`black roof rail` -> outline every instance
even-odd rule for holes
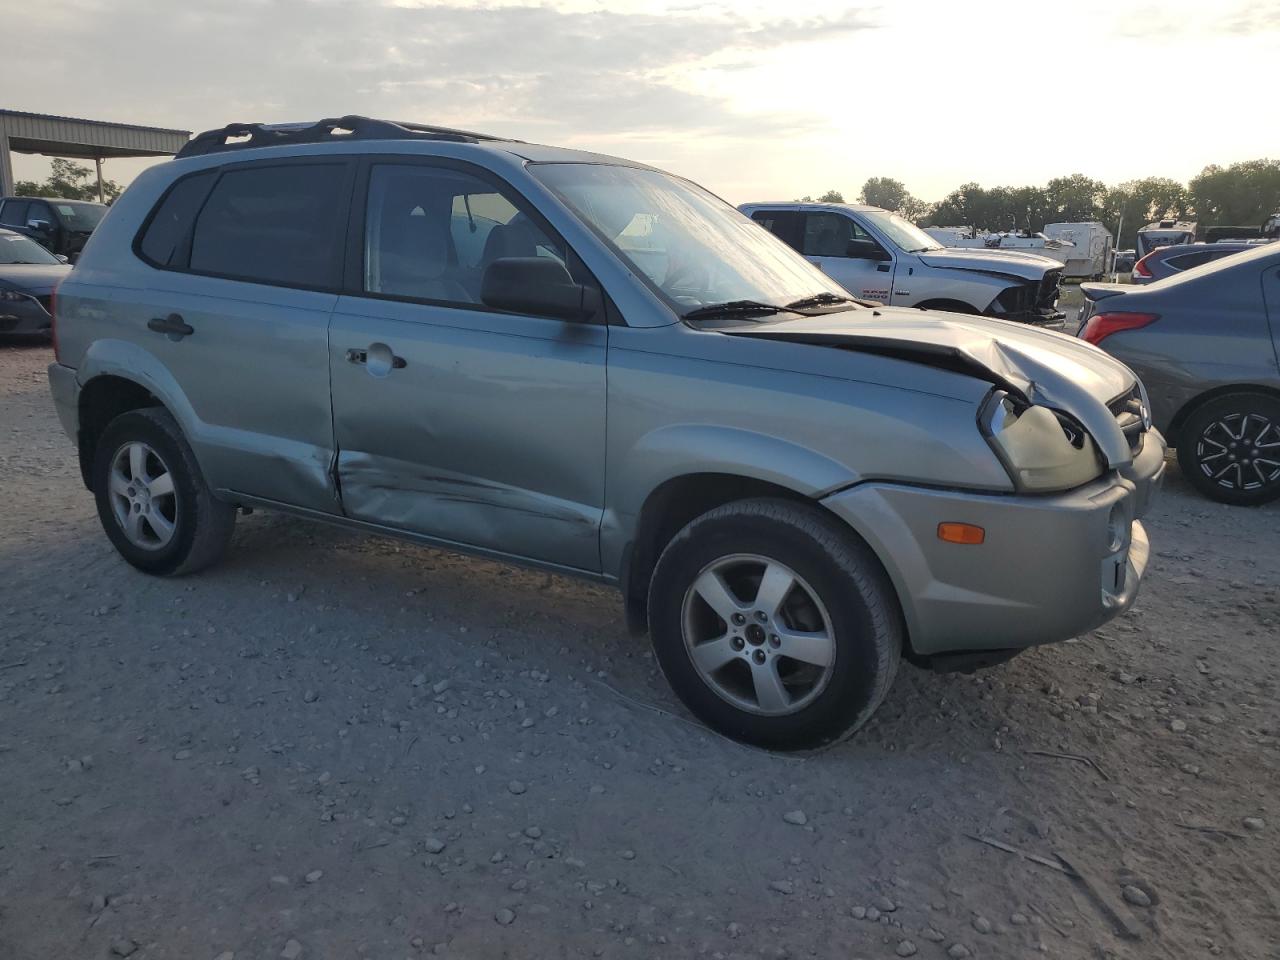
[[[176,155],[177,159],[228,151],[282,145],[331,142],[346,140],[393,140],[416,139],[472,143],[504,139],[495,136],[430,125],[383,120],[353,115],[304,124],[232,123],[220,129],[202,132],[191,139]]]

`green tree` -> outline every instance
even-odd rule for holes
[[[872,177],[865,182],[858,199],[862,203],[894,211],[900,211],[911,197],[905,186],[901,181],[888,177]]]
[[[1188,198],[1186,188],[1170,178],[1149,177],[1124,183],[1107,191],[1102,206],[1101,220],[1114,235],[1118,229],[1122,231],[1118,243],[1121,250],[1135,246],[1137,230],[1151,222],[1167,218],[1181,218],[1187,215]]]
[[[1188,184],[1189,205],[1200,223],[1230,225],[1260,225],[1266,218],[1280,209],[1280,161],[1264,159],[1235,163],[1225,168],[1214,164],[1207,167]]]
[[[95,201],[99,198],[93,168],[62,158],[54,158],[51,162],[51,172],[49,178],[42,183],[37,181],[16,181],[15,194],[21,196],[34,196]],[[113,181],[103,180],[103,194],[107,202],[112,202],[121,194],[122,188]]]
[[[1103,205],[1107,192],[1106,184],[1078,173],[1065,177],[1061,177],[1050,180],[1045,189],[1045,222],[1083,222],[1097,220],[1103,211]],[[1042,229],[1043,222],[1034,228]]]
[[[834,190],[830,190],[814,199],[810,194],[800,198],[794,202],[845,203],[843,195],[840,191]]]

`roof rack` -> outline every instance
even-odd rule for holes
[[[191,139],[175,156],[181,158],[236,150],[283,145],[332,142],[346,140],[393,140],[416,139],[473,143],[503,139],[495,136],[443,127],[375,119],[354,115],[314,122],[272,124],[252,123],[232,123],[220,129],[202,132]]]

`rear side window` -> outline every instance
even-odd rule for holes
[[[800,251],[802,247],[803,237],[803,215],[795,211],[758,210],[752,213],[751,218],[766,229],[780,238],[795,250]]]
[[[194,220],[218,172],[209,171],[184,178],[172,186],[152,215],[139,243],[139,251],[146,261],[158,266],[171,266],[183,264],[186,253],[181,249],[189,239]]]
[[[261,283],[322,288],[337,287],[337,252],[340,248],[340,225],[344,223],[348,202],[345,164],[284,164],[223,171],[197,216],[191,243],[189,266],[192,271]]]
[[[1169,258],[1168,264],[1180,272],[1210,262],[1228,254],[1220,251],[1202,251],[1195,253],[1182,255]]]
[[[5,202],[0,210],[0,225],[26,227],[26,212],[30,202],[23,200],[10,200]]]

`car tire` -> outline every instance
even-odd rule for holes
[[[1186,419],[1178,430],[1177,455],[1183,476],[1203,495],[1218,502],[1246,506],[1260,505],[1280,498],[1280,399],[1259,393],[1241,392],[1218,397],[1199,406]]]
[[[91,476],[100,522],[113,545],[129,564],[149,574],[166,576],[192,573],[216,563],[225,552],[235,525],[235,506],[216,499],[206,484],[193,453],[172,415],[162,408],[146,408],[123,413],[109,423],[98,440]]]
[[[687,707],[708,726],[735,740],[774,749],[813,748],[846,738],[864,724],[888,693],[901,658],[905,631],[896,594],[877,557],[857,535],[818,507],[779,499],[752,499],[721,506],[693,520],[674,537],[659,558],[649,588],[649,620],[657,660],[670,685]]]

